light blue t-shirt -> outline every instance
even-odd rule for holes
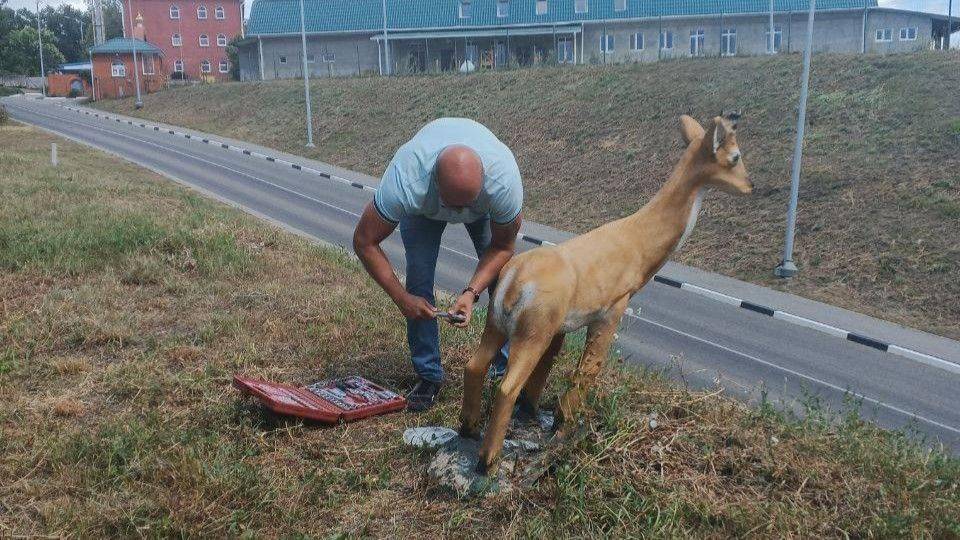
[[[478,122],[461,118],[442,118],[429,123],[399,149],[385,171],[374,198],[374,204],[382,218],[396,224],[405,216],[420,216],[452,223],[469,223],[488,216],[497,224],[506,224],[515,220],[521,211],[523,196],[520,172],[513,154],[491,131]],[[435,167],[438,156],[444,148],[457,144],[467,146],[479,155],[483,168],[483,184],[480,194],[470,207],[453,209],[441,205],[435,174]]]

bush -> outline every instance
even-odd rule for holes
[[[8,86],[0,85],[0,97],[18,94],[23,93],[19,88]]]
[[[5,107],[1,104],[0,105],[0,125],[3,125],[7,123],[9,119],[9,115]]]

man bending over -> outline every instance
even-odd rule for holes
[[[469,119],[443,118],[429,123],[397,151],[383,176],[373,201],[365,208],[354,234],[354,249],[367,271],[392,299],[407,320],[407,336],[412,362],[419,380],[408,396],[409,410],[422,411],[432,407],[445,377],[440,359],[439,334],[434,293],[435,271],[442,234],[448,223],[463,223],[472,241],[479,259],[476,269],[447,313],[463,317],[453,325],[465,329],[470,321],[473,306],[485,289],[493,289],[500,270],[513,255],[515,240],[520,227],[523,195],[520,173],[512,152],[483,125]],[[399,281],[380,245],[393,231],[399,225],[406,256],[406,287]],[[493,364],[494,375],[501,375],[506,367],[508,348],[506,344]]]

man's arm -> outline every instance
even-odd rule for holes
[[[353,242],[354,250],[369,274],[384,290],[399,308],[405,317],[416,319],[427,319],[435,317],[435,309],[426,299],[408,293],[394,272],[389,260],[380,246],[381,242],[391,234],[397,225],[382,218],[371,201],[365,208],[354,233]]]
[[[467,286],[479,294],[489,286],[496,278],[505,264],[510,260],[514,253],[516,238],[521,226],[522,218],[520,214],[512,222],[501,225],[491,221],[491,243],[480,259],[473,276]],[[456,301],[448,312],[463,315],[466,319],[453,325],[463,328],[469,325],[474,301],[474,294],[466,290]]]

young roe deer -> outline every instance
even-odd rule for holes
[[[566,425],[575,419],[586,390],[595,380],[607,356],[610,344],[630,298],[652,278],[675,249],[686,240],[695,225],[705,187],[716,187],[727,192],[749,194],[752,190],[736,139],[737,114],[714,117],[707,131],[689,115],[680,117],[681,133],[688,146],[669,178],[656,195],[635,214],[610,223],[558,245],[538,248],[514,257],[501,272],[479,347],[465,369],[460,435],[478,439],[484,377],[497,350],[509,339],[511,343],[508,369],[499,386],[480,452],[477,471],[483,474],[494,473],[514,406],[523,389],[522,409],[535,416],[548,374],[566,334],[587,326],[586,346],[571,379],[571,388],[561,397],[554,427],[562,438]]]

